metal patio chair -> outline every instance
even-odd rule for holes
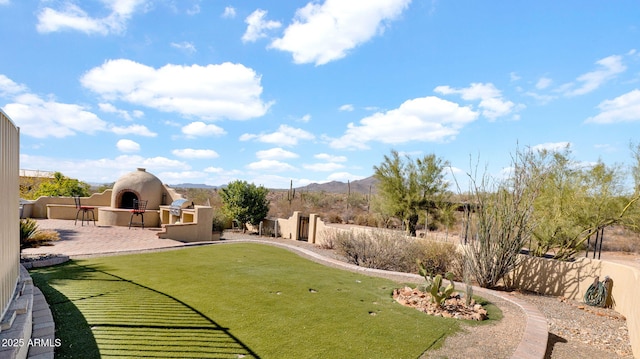
[[[130,219],[129,228],[130,229],[132,225],[141,225],[142,229],[144,229],[144,214],[146,210],[147,202],[147,200],[140,200],[134,199],[133,202],[133,208],[131,211],[131,215]],[[141,221],[139,222],[134,222],[134,215],[137,219],[137,215],[141,217]]]
[[[77,225],[77,220],[80,214],[81,211],[82,213],[81,226],[83,226],[85,220],[85,216],[86,214],[86,219],[89,224],[89,220],[93,220],[95,227],[95,207],[89,206],[83,206],[81,203],[80,196],[75,196],[74,199],[77,212],[75,220],[74,225]],[[91,219],[89,217],[89,212],[91,215]]]

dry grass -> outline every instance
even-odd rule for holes
[[[635,253],[640,253],[640,233],[633,232],[620,226],[613,226],[613,227],[605,229],[604,235],[604,239],[602,242],[602,250],[605,251]]]

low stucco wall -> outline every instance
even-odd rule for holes
[[[298,226],[299,221],[300,217],[300,212],[295,211],[292,216],[287,219],[280,219],[282,218],[277,219],[278,228],[278,232],[281,237],[285,239],[290,239],[297,240]]]
[[[622,264],[599,260],[585,258],[581,258],[573,262],[565,262],[526,256],[522,256],[520,264],[507,280],[508,284],[515,287],[548,295],[562,296],[580,301],[597,275],[601,282],[607,275],[613,280],[613,284],[611,296],[613,300],[613,309],[625,316],[634,356],[640,359],[640,270]]]
[[[159,238],[172,239],[184,242],[189,242],[210,241],[219,239],[219,233],[216,237],[212,232],[213,218],[213,208],[209,206],[204,206],[196,205],[192,211],[189,211],[190,218],[192,214],[193,222],[181,223],[163,223],[162,226],[164,231],[157,234]],[[183,221],[185,217],[185,212],[182,215]]]
[[[28,204],[25,204],[25,213],[30,213],[29,217],[34,218],[69,219],[75,219],[77,210],[75,208],[75,202],[73,197],[58,197],[47,196],[43,197],[40,197],[36,200]],[[96,193],[88,197],[81,197],[81,203],[83,206],[102,207],[106,207],[110,206],[111,196],[112,190],[108,189],[101,193]],[[73,214],[65,209],[64,208],[60,209],[61,213],[54,209],[54,215],[57,217],[48,217],[50,206],[70,206],[73,210]],[[98,214],[96,210],[96,217]]]
[[[120,209],[108,207],[101,207],[96,210],[99,214],[97,218],[99,226],[129,226],[129,224],[132,219],[130,209]],[[160,216],[158,210],[146,210],[144,213],[144,223],[145,227],[160,227]],[[133,222],[137,223],[142,220],[140,216],[133,216]]]

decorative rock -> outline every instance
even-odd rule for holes
[[[487,318],[487,312],[480,304],[476,304],[474,300],[471,301],[472,305],[466,306],[465,301],[461,299],[460,295],[457,293],[446,299],[442,306],[436,305],[432,299],[430,294],[421,291],[416,288],[405,287],[393,290],[393,297],[399,304],[407,306],[413,307],[427,314],[440,317],[480,321]]]

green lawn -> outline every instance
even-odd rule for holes
[[[42,289],[52,309],[57,327],[56,336],[63,341],[56,353],[56,358],[149,357],[221,358],[417,358],[427,349],[440,345],[445,336],[459,330],[460,323],[456,320],[432,317],[395,303],[391,296],[392,289],[401,285],[390,281],[325,267],[283,249],[259,244],[234,244],[190,248],[164,252],[108,257],[70,262],[60,266],[31,271],[35,284]]]

